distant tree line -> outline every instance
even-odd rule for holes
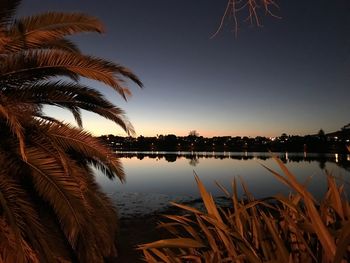
[[[142,136],[136,137],[124,137],[112,135],[106,135],[99,137],[116,151],[209,151],[220,152],[229,151],[233,152],[238,151],[256,151],[260,152],[267,151],[279,152],[283,151],[294,152],[314,152],[323,153],[330,152],[347,153],[346,145],[350,145],[350,125],[346,125],[339,131],[327,134],[321,129],[317,134],[304,136],[294,135],[288,135],[284,133],[280,136],[271,138],[260,136],[255,137],[227,136],[219,136],[208,138],[201,136],[195,131],[191,131],[188,136],[177,136],[173,134],[165,135],[160,135],[153,137],[146,137]]]

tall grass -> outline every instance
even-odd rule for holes
[[[180,204],[172,203],[185,211],[185,215],[165,215],[168,222],[159,225],[167,230],[174,238],[161,240],[151,243],[141,245],[137,248],[143,251],[144,259],[148,262],[216,262],[235,262],[239,263],[250,262],[338,262],[347,262],[350,258],[350,206],[342,185],[338,186],[334,177],[328,174],[327,176],[328,190],[321,201],[317,201],[302,183],[298,182],[296,178],[279,159],[274,158],[283,173],[279,173],[265,166],[277,179],[291,188],[293,192],[288,196],[279,195],[264,199],[256,200],[248,190],[245,184],[241,183],[247,199],[238,199],[236,179],[232,183],[232,195],[222,185],[218,185],[232,201],[232,207],[228,208],[218,207],[197,176],[195,178],[205,207],[205,211]]]

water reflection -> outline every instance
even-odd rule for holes
[[[195,167],[196,166],[199,164],[199,158],[197,156],[193,156],[190,160],[189,163],[190,165]]]
[[[119,152],[126,176],[126,184],[122,184],[117,180],[111,181],[96,170],[96,179],[106,193],[112,196],[119,207],[121,214],[145,213],[160,209],[165,206],[172,200],[193,200],[200,196],[194,179],[193,172],[197,173],[208,190],[215,196],[223,196],[223,192],[216,186],[215,181],[230,189],[233,178],[240,176],[248,187],[249,191],[257,198],[272,196],[281,193],[286,195],[291,191],[262,166],[263,165],[282,173],[270,153],[257,153],[247,152],[243,153],[227,152],[218,153],[208,152],[182,152],[178,154],[166,152]],[[326,170],[338,178],[338,182],[345,182],[350,181],[350,167],[349,156],[321,154],[310,154],[278,153],[279,157],[300,182],[306,182],[311,175],[312,179],[307,188],[317,198],[321,198],[326,191]],[[345,183],[345,191],[350,192],[350,184]],[[239,197],[244,197],[243,191],[239,187],[238,191]]]
[[[177,159],[182,158],[188,159],[191,166],[197,166],[201,159],[209,158],[220,159],[249,160],[267,160],[272,158],[272,154],[264,152],[160,152],[117,152],[118,156],[122,158],[133,158],[135,157],[140,160],[144,159],[145,155],[149,158],[158,159],[164,159],[169,162],[175,162]],[[312,162],[314,161],[319,162],[319,166],[321,170],[325,170],[325,162],[332,162],[349,171],[350,171],[350,154],[344,154],[306,153],[307,152],[299,153],[290,153],[286,152],[284,153],[273,153],[273,155],[278,156],[285,164],[289,162]]]

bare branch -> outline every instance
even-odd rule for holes
[[[226,8],[221,18],[220,23],[216,31],[212,34],[211,38],[216,37],[222,30],[224,26],[225,21],[229,20],[233,20],[233,29],[237,38],[239,22],[240,20],[247,21],[252,25],[258,26],[258,27],[262,26],[262,21],[261,23],[262,18],[260,13],[264,13],[264,15],[269,16],[280,19],[281,17],[277,16],[271,9],[279,9],[279,7],[275,0],[227,0]]]

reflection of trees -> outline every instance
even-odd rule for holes
[[[189,162],[190,165],[193,166],[197,166],[198,163],[199,165],[199,158],[195,157],[197,156],[192,156],[192,157]]]
[[[326,161],[322,159],[320,159],[319,162],[319,166],[321,170],[325,170],[325,165]]]
[[[325,170],[325,166],[327,165],[325,165],[327,161],[327,156],[324,154],[320,154],[318,157],[319,166],[321,170]],[[322,131],[321,129],[319,133]]]
[[[251,156],[247,155],[249,156],[241,155],[234,155],[229,157],[231,158],[229,159],[240,160],[249,160],[254,158],[254,156]],[[226,158],[228,158],[227,156]]]
[[[227,153],[199,152],[178,152],[180,153],[174,152],[118,152],[118,157],[130,158],[135,157],[141,161],[144,157],[161,159],[163,158],[169,162],[175,162],[179,158],[185,158],[189,160],[189,165],[196,166],[199,162],[201,158],[229,159],[238,160],[246,160],[257,159],[265,161],[273,157],[268,154],[264,153],[257,153],[248,153],[244,154],[236,153]],[[319,154],[309,154],[305,156],[301,154],[288,154],[288,158],[285,154],[276,155],[285,163],[292,162],[311,162],[315,161],[319,162],[320,169],[324,170],[326,162],[336,163],[338,166],[350,171],[350,162],[347,154],[339,154],[337,159],[334,154],[327,154],[321,153]]]
[[[207,156],[201,155],[203,156],[196,155],[198,154],[194,154],[190,153],[192,154],[185,154],[180,157],[183,157],[189,160],[189,164],[192,166],[197,166],[195,165],[199,164],[199,158],[207,158]]]
[[[270,158],[270,157],[265,156],[264,156],[257,157],[261,160],[265,160],[264,161]]]
[[[337,164],[338,166],[343,168],[348,171],[350,171],[350,162],[346,160],[339,160]]]
[[[174,162],[176,161],[178,156],[175,154],[165,154],[164,156],[166,161],[169,162]]]
[[[286,157],[287,156],[281,156],[280,158],[283,163],[286,164],[288,161]]]
[[[145,155],[143,154],[137,154],[136,157],[140,160],[144,159]]]

